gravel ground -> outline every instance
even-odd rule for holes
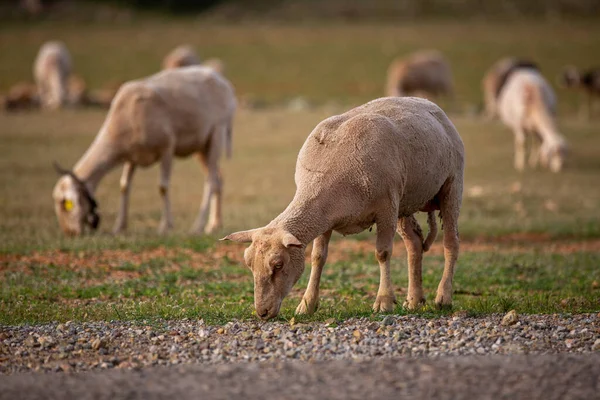
[[[149,368],[135,371],[117,370],[75,374],[18,374],[10,376],[0,376],[0,400],[80,400],[229,399],[346,399],[390,399],[409,398],[413,400],[424,399],[538,399],[542,400],[595,399],[600,391],[600,354],[575,355],[569,354],[548,355],[480,356],[461,356],[437,358],[374,359],[367,361],[328,361],[309,363],[295,361],[210,365],[194,365]]]
[[[458,316],[430,319],[412,316],[382,316],[377,321],[366,319],[351,319],[338,323],[331,321],[323,323],[301,324],[245,322],[231,322],[223,326],[207,326],[202,320],[162,321],[147,325],[131,322],[111,322],[51,324],[38,326],[0,326],[0,373],[5,374],[29,371],[68,372],[117,368],[122,369],[136,369],[148,366],[187,364],[218,364],[239,362],[296,360],[309,361],[336,360],[367,360],[375,358],[412,357],[416,356],[433,357],[452,355],[587,353],[600,351],[600,314],[562,315],[517,315],[513,312],[504,315],[492,315],[481,319]]]

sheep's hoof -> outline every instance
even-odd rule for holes
[[[172,228],[173,227],[172,223],[169,223],[161,221],[160,226],[159,224],[158,232],[160,235],[164,235],[168,233]]]
[[[310,315],[314,314],[317,310],[319,305],[319,301],[318,300],[311,302],[304,298],[303,298],[298,306],[295,311],[296,316],[297,315]]]
[[[395,310],[396,302],[395,296],[378,296],[373,306],[373,312],[392,312]]]
[[[436,308],[440,310],[451,310],[452,308],[452,303],[451,296],[447,296],[439,295],[439,293],[437,297],[436,295],[435,305],[436,303]]]
[[[415,300],[414,298],[407,298],[404,302],[402,307],[410,311],[415,311],[421,309],[425,304],[426,303],[425,298],[421,297],[420,298],[419,300]]]

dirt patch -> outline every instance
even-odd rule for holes
[[[161,272],[180,271],[183,259],[186,265],[196,269],[214,269],[226,263],[243,264],[243,254],[246,244],[233,243],[225,245],[217,245],[205,252],[197,252],[184,248],[178,249],[161,247],[137,252],[126,250],[106,250],[87,252],[66,252],[57,250],[44,252],[38,252],[26,255],[4,255],[0,261],[0,276],[13,272],[28,274],[32,273],[32,265],[57,265],[67,270],[76,271],[92,270],[103,275],[103,280],[119,281],[137,278],[148,272],[149,268],[139,268],[160,259],[164,264],[159,267]],[[600,239],[581,241],[554,241],[543,235],[511,235],[492,241],[461,242],[461,253],[481,252],[524,253],[542,251],[563,254],[571,254],[577,252],[600,252]],[[375,247],[374,240],[337,239],[330,244],[328,262],[349,261],[361,256],[374,257]],[[443,255],[443,245],[439,240],[431,248],[427,254]],[[401,242],[395,242],[394,255],[405,254],[405,249]],[[306,261],[310,263],[310,248],[306,255]]]

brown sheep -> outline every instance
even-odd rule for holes
[[[407,57],[394,60],[390,65],[388,69],[387,75],[386,96],[409,96],[414,95],[422,97],[437,97],[441,95],[453,97],[453,82],[451,69],[449,64],[443,55],[439,51],[433,50],[427,50],[414,53]]]

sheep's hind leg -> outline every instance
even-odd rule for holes
[[[442,278],[438,286],[435,302],[439,308],[446,308],[451,307],[452,301],[452,284],[455,267],[459,252],[459,245],[458,220],[462,198],[462,181],[451,181],[446,183],[447,187],[444,188],[440,201],[440,212],[443,223],[443,241],[445,264]]]
[[[204,232],[211,233],[220,228],[222,224],[221,205],[222,179],[218,163],[220,154],[220,149],[210,145],[208,153],[199,152],[198,157],[206,173],[206,178],[204,186],[203,195],[198,216],[195,221],[191,229],[191,233],[200,234]]]
[[[311,255],[311,272],[308,285],[302,299],[295,312],[297,314],[312,314],[318,309],[319,301],[319,287],[322,271],[327,259],[328,251],[328,245],[331,237],[332,231],[328,231],[314,240]]]
[[[163,211],[161,221],[159,225],[158,231],[161,235],[167,233],[173,226],[169,195],[168,191],[169,187],[172,166],[173,152],[169,152],[162,156],[160,167],[160,177],[159,190],[163,203]]]
[[[399,218],[397,226],[397,231],[402,237],[407,250],[408,266],[408,294],[403,306],[410,310],[415,310],[422,306],[425,302],[422,285],[422,270],[423,244],[424,240],[421,228],[414,216]]]
[[[122,174],[120,180],[120,192],[121,190],[119,213],[113,229],[113,233],[117,234],[127,229],[128,213],[129,201],[131,185],[132,178],[135,171],[135,166],[132,162],[127,162],[124,166]]]
[[[390,263],[393,247],[393,241],[395,233],[396,218],[392,218],[393,223],[389,219],[382,221],[377,221],[376,257],[380,267],[380,283],[376,300],[373,306],[374,312],[391,312],[395,310],[396,301],[391,280],[390,267]]]

